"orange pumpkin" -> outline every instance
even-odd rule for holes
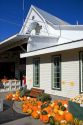
[[[25,97],[24,95],[23,100],[26,101],[27,99],[26,95]]]
[[[47,106],[49,107],[44,108],[44,111],[47,111],[47,113],[52,113],[53,112],[51,106]]]
[[[15,95],[14,100],[17,101],[19,100],[19,96],[17,95]]]
[[[41,101],[37,101],[38,106],[40,107],[42,104],[42,102]]]
[[[38,109],[38,107],[37,106],[33,106],[32,109],[33,111],[37,111]]]
[[[49,121],[49,117],[47,111],[43,110],[45,111],[42,111],[41,115],[40,113],[40,120],[44,123],[48,123]]]
[[[28,112],[27,111],[27,108],[23,108],[22,111],[24,113]]]
[[[49,118],[48,115],[43,115],[42,118],[42,122],[44,123],[48,123],[49,122]]]
[[[64,118],[65,116],[65,120],[68,121],[74,122],[72,121],[74,121],[74,117],[73,116],[70,112],[66,112]]]
[[[33,118],[38,119],[39,117],[39,113],[37,111],[33,111],[31,115],[32,115]]]
[[[7,96],[6,94],[6,99],[8,100],[12,100],[13,96],[12,92],[11,94],[10,92]]]
[[[63,115],[55,114],[55,119],[54,117],[55,121],[60,121],[66,119],[64,117],[64,113]]]

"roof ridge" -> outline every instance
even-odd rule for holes
[[[31,5],[32,7],[34,7],[43,17],[46,17],[46,16],[52,18],[51,21],[50,20],[47,20],[48,21],[52,23],[52,19],[55,20],[55,25],[56,25],[56,21],[57,21],[57,23],[61,23],[57,25],[60,25],[61,24],[61,25],[63,24],[63,25],[71,25],[67,22],[47,12],[45,10],[40,9],[40,8],[36,7],[37,6]],[[54,24],[54,21],[53,21],[53,24]],[[45,15],[44,15],[45,14]],[[46,20],[46,19],[45,19]]]

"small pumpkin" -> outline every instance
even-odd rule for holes
[[[31,114],[34,119],[38,119],[40,115],[39,114],[37,111],[33,111],[32,114]]]
[[[20,100],[19,99],[19,96],[16,95],[14,99],[16,101]]]
[[[23,101],[26,101],[27,99],[27,97],[25,95],[23,98]]]
[[[33,111],[37,111],[38,109],[38,107],[37,106],[33,106],[32,109]]]
[[[74,121],[74,117],[73,116],[70,112],[66,112],[64,118],[65,116],[65,120],[68,122],[69,121],[73,122]]]
[[[46,124],[47,123],[49,122],[49,117],[47,111],[42,111],[42,112],[40,116],[40,120],[42,120],[42,122]]]
[[[32,109],[27,109],[28,116],[29,115],[32,113]]]
[[[64,113],[63,115],[55,114],[55,121],[59,121],[64,120]]]

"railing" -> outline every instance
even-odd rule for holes
[[[20,89],[20,82],[22,81],[18,80],[8,80],[8,82],[7,83],[3,83],[4,87],[4,89],[0,89],[0,93],[1,92],[7,91],[5,92],[10,91],[15,91],[19,89]]]

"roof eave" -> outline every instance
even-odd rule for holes
[[[58,52],[68,50],[79,48],[83,48],[83,40],[76,40],[78,41],[73,41],[71,42],[58,45],[56,45],[52,47],[42,49],[30,52],[20,54],[20,58],[23,58],[35,56],[45,54],[56,52]]]

